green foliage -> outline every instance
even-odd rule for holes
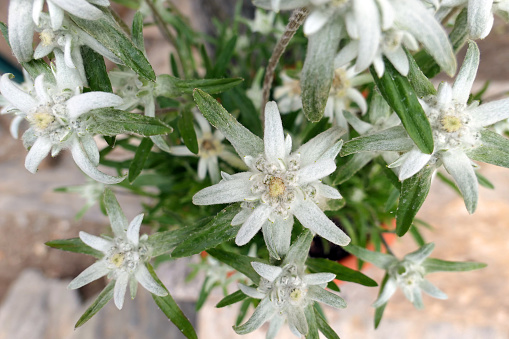
[[[103,253],[94,249],[87,245],[79,238],[73,238],[69,239],[60,239],[49,241],[44,244],[52,248],[59,249],[65,251],[71,252],[80,253],[91,255],[99,259],[103,257]]]
[[[84,313],[79,319],[75,325],[75,329],[83,325],[89,320],[100,310],[113,298],[115,282],[115,280],[111,280],[108,285],[104,288],[92,304]]]

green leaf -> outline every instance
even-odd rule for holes
[[[179,307],[166,288],[161,282],[158,278],[150,264],[148,264],[147,267],[149,271],[152,276],[160,286],[164,287],[168,294],[168,295],[163,297],[152,294],[153,299],[157,305],[170,321],[176,325],[182,333],[185,336],[190,339],[197,339],[197,335],[191,323]]]
[[[235,322],[235,326],[238,327],[242,323],[246,316],[248,311],[249,307],[253,301],[253,299],[247,299],[243,301],[240,307],[239,312],[237,318]]]
[[[303,108],[305,115],[309,121],[316,122],[322,119],[329,95],[331,86],[333,82],[334,70],[333,60],[339,45],[341,29],[341,22],[338,20],[329,20],[318,32],[308,37],[308,44],[306,56],[301,76],[302,100]]]
[[[140,144],[137,149],[133,159],[129,168],[129,172],[128,177],[130,183],[132,183],[140,174],[144,167],[146,161],[154,144],[150,138],[143,138]]]
[[[418,246],[422,247],[423,246],[427,243],[426,242],[420,232],[418,228],[414,225],[412,225],[410,229],[410,233],[414,239]]]
[[[48,246],[57,249],[70,252],[81,253],[91,255],[99,259],[103,257],[104,255],[102,252],[98,251],[87,245],[79,238],[73,238],[69,239],[62,239],[49,241],[45,243]]]
[[[205,218],[196,224],[191,226],[186,226],[182,228],[176,230],[172,230],[161,232],[157,232],[149,236],[147,242],[148,246],[152,249],[151,253],[153,257],[161,255],[170,251],[174,249],[178,245],[182,243],[182,239],[187,239],[190,235],[199,230],[213,218]]]
[[[351,244],[342,248],[360,259],[371,263],[379,268],[388,269],[389,266],[397,260],[393,255],[372,251],[366,249],[352,244]]]
[[[199,147],[193,121],[193,114],[190,110],[184,109],[182,112],[182,117],[179,119],[178,124],[179,131],[186,146],[193,154],[198,154],[199,150]]]
[[[487,264],[475,262],[461,262],[447,261],[439,259],[431,258],[426,258],[422,265],[427,273],[425,274],[436,272],[441,272],[445,271],[454,272],[468,271],[475,270],[483,268],[487,266]]]
[[[140,8],[142,1],[143,0],[111,0],[114,2],[122,5],[128,8],[132,9],[137,10]]]
[[[10,43],[8,33],[8,28],[6,24],[4,22],[0,22],[0,31],[1,31],[3,36],[5,40],[9,46],[10,48]]]
[[[317,322],[315,315],[315,311],[312,304],[308,304],[304,309],[304,312],[308,326],[308,332],[305,337],[307,339],[319,339],[318,327]]]
[[[97,20],[87,20],[71,15],[72,20],[83,30],[95,39],[107,49],[114,54],[127,66],[141,76],[152,81],[156,80],[155,74],[150,64],[141,50],[137,48],[128,36],[127,36],[122,28],[109,11],[105,9],[101,18]]]
[[[328,339],[340,339],[340,338],[336,333],[329,325],[326,319],[322,316],[318,310],[314,309],[314,313],[317,326],[320,332]]]
[[[390,151],[407,151],[413,148],[414,144],[408,136],[407,131],[401,126],[396,126],[391,128],[370,134],[369,134],[355,138],[345,143],[340,152],[341,156],[345,156],[356,153],[365,152]]]
[[[503,167],[509,168],[509,139],[506,138],[492,131],[485,129],[481,130],[481,144],[480,146],[466,152],[469,158],[473,160],[479,161]]]
[[[387,302],[382,305],[378,307],[375,309],[374,324],[375,330],[379,325],[382,319],[385,308],[387,304]],[[383,280],[382,280],[378,295],[379,297],[382,292],[388,279],[389,279],[389,275],[385,273]]]
[[[398,115],[409,136],[423,153],[431,154],[434,148],[432,130],[429,122],[422,107],[419,102],[416,94],[409,82],[407,78],[403,76],[393,67],[391,63],[384,59],[385,65],[385,74],[379,79],[376,72],[372,66],[370,70],[376,84],[385,100]]]
[[[96,299],[88,309],[84,313],[80,318],[75,325],[75,329],[83,325],[90,319],[101,309],[105,306],[107,302],[113,298],[115,284],[116,280],[111,280],[108,285],[104,288]]]
[[[226,264],[239,272],[243,274],[250,279],[257,285],[259,285],[260,277],[256,271],[252,268],[251,263],[255,261],[265,263],[263,260],[235,253],[222,250],[215,248],[217,249],[208,249],[207,252],[215,258],[220,261]]]
[[[156,84],[156,91],[157,95],[172,98],[181,96],[185,94],[192,94],[195,89],[200,89],[209,94],[215,94],[223,92],[238,85],[244,81],[242,78],[209,79],[182,79],[165,74],[157,77]]]
[[[107,72],[105,63],[103,57],[84,44],[81,48],[81,53],[85,70],[85,72],[89,87],[92,91],[113,92],[111,83]]]
[[[349,268],[338,263],[327,259],[319,258],[308,258],[306,261],[306,265],[312,270],[316,272],[330,272],[336,274],[338,280],[353,282],[366,286],[370,287],[377,286],[377,283],[372,279],[360,272]]]
[[[292,263],[298,266],[303,265],[308,257],[308,255],[313,238],[313,234],[306,228],[300,235],[298,239],[291,245],[282,264],[282,266]]]
[[[141,51],[145,51],[143,32],[143,17],[142,13],[138,11],[134,16],[132,26],[132,40],[135,46]]]
[[[150,136],[171,133],[173,128],[156,118],[150,117],[139,114],[131,113],[124,111],[111,108],[102,108],[90,111],[88,121],[88,131],[93,134],[97,134],[109,136],[113,136],[124,133],[131,134],[137,134],[143,136]]]
[[[241,209],[239,204],[232,204],[218,213],[215,217],[204,226],[199,228],[193,233],[181,240],[181,243],[175,248],[171,254],[175,258],[191,256],[192,255],[217,246],[235,237],[241,225],[236,226],[232,226],[231,222],[233,218]]]
[[[409,50],[404,49],[406,54],[409,61],[410,69],[409,67],[408,79],[410,83],[414,89],[418,97],[422,98],[427,96],[436,94],[436,90],[430,80],[426,77],[417,64],[415,60],[412,55],[407,51]]]
[[[222,308],[233,304],[241,301],[249,297],[240,290],[237,291],[228,295],[221,300],[216,306],[216,308]]]
[[[209,77],[207,73],[207,78],[213,77],[214,78],[223,77],[225,74],[227,69],[231,63],[231,59],[234,53],[237,39],[234,35],[219,52],[214,66],[212,72]]]
[[[24,69],[29,73],[30,77],[34,79],[41,74],[44,74],[44,79],[50,83],[55,84],[56,82],[54,75],[49,66],[44,60],[40,59],[36,60],[32,60],[28,62],[22,62],[21,64]]]
[[[199,89],[194,90],[194,99],[205,118],[227,138],[234,147],[241,158],[248,155],[255,157],[264,152],[264,147],[263,140],[255,135],[242,125],[217,102],[216,100],[206,93]]]
[[[209,289],[208,290],[206,289],[209,278],[210,277],[206,277],[202,285],[201,289],[199,293],[198,300],[196,301],[195,310],[198,312],[204,304],[206,300],[210,294],[214,285]]]
[[[233,88],[233,90],[223,94],[221,97],[224,107],[228,110],[232,111],[233,108],[240,111],[239,115],[239,119],[244,122],[255,135],[259,136],[263,136],[263,128],[262,123],[260,119],[260,114],[259,110],[255,107],[252,101],[246,94],[245,90],[238,86],[238,87]]]
[[[399,237],[403,236],[411,226],[415,216],[425,200],[429,192],[432,177],[435,167],[426,165],[423,169],[413,176],[403,181],[402,184],[400,198],[396,215],[396,232]]]
[[[457,194],[461,196],[461,193],[455,182],[445,175],[439,171],[437,173],[437,177],[443,182],[454,190]]]
[[[494,189],[495,187],[493,183],[492,183],[484,176],[477,171],[475,173],[477,177],[479,184],[484,187],[490,189]]]
[[[355,154],[344,164],[339,167],[335,178],[333,184],[335,186],[343,183],[349,179],[370,162],[377,155],[369,152],[365,152],[363,153]]]

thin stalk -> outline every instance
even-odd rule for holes
[[[395,256],[387,242],[383,236],[383,233],[380,237],[381,241],[384,245],[384,246],[386,249],[388,254]]]
[[[309,13],[309,11],[306,7],[295,9],[293,12],[286,27],[285,31],[274,48],[271,58],[270,58],[267,66],[263,84],[262,100],[261,105],[261,116],[262,124],[264,127],[265,115],[265,104],[267,103],[273,80],[275,70],[280,59],[290,41],[298,29],[303,23]]]

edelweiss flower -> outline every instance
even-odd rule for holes
[[[437,95],[424,98],[422,105],[432,127],[434,140],[434,150],[432,154],[425,154],[416,147],[405,153],[389,167],[396,167],[401,166],[399,176],[400,180],[404,180],[414,175],[428,164],[438,166],[442,163],[455,180],[464,198],[469,212],[473,213],[476,207],[478,195],[477,179],[474,170],[474,165],[469,158],[469,153],[482,146],[481,133],[486,127],[509,117],[509,99],[504,99],[480,105],[477,101],[467,105],[468,100],[479,62],[479,51],[477,46],[474,42],[470,42],[466,57],[453,86],[443,82],[439,87]],[[393,141],[404,143],[409,141],[401,139]]]
[[[334,160],[342,145],[342,141],[337,141],[342,134],[339,128],[332,128],[320,134],[292,153],[292,141],[289,135],[285,139],[280,115],[275,102],[269,102],[266,106],[264,146],[263,154],[244,156],[244,160],[250,171],[230,175],[223,173],[223,180],[217,184],[199,191],[193,198],[193,202],[198,205],[206,205],[241,202],[243,209],[232,219],[232,225],[242,225],[236,238],[236,245],[245,245],[261,228],[268,248],[272,256],[278,258],[288,252],[294,215],[304,226],[333,243],[344,246],[349,243],[350,238],[325,215],[318,204],[325,208],[324,199],[342,199],[337,190],[320,182],[320,179],[332,173],[336,168]],[[243,135],[228,138],[234,146],[242,143]]]
[[[301,90],[300,80],[291,77],[286,74],[286,72],[282,72],[280,76],[283,82],[282,86],[279,86],[274,89],[274,98],[277,102],[279,110],[281,114],[285,114],[296,111],[302,109],[302,105]]]
[[[307,256],[312,237],[310,234],[302,236],[293,244],[287,257],[280,266],[274,266],[252,261],[251,265],[261,278],[257,288],[239,284],[240,290],[249,297],[261,300],[250,319],[242,325],[233,329],[239,334],[247,334],[257,329],[267,321],[271,322],[267,335],[268,339],[275,337],[286,319],[293,333],[300,337],[308,333],[308,325],[305,314],[307,307],[312,309],[314,301],[321,302],[336,308],[346,308],[346,303],[340,296],[325,290],[325,286],[336,277],[334,273],[323,273],[305,274],[304,260]]]
[[[143,214],[139,214],[128,224],[124,214],[117,202],[111,203],[105,198],[105,202],[114,235],[113,239],[106,239],[83,232],[79,233],[80,239],[89,246],[103,253],[104,257],[85,270],[67,285],[69,289],[77,289],[106,275],[111,279],[116,280],[114,290],[114,302],[118,309],[122,309],[128,283],[129,281],[131,297],[135,297],[137,289],[137,281],[150,292],[159,296],[166,296],[168,292],[155,281],[145,265],[150,259],[150,252],[145,242],[146,236],[139,237],[139,231],[143,218]]]
[[[212,132],[211,127],[207,120],[199,113],[192,112],[199,127],[196,131],[199,146],[198,177],[201,180],[206,179],[207,171],[213,183],[219,182],[221,177],[219,168],[218,159],[219,158],[238,168],[245,168],[245,164],[222,143],[224,137],[219,130]],[[196,156],[185,146],[174,146],[170,148],[170,153],[179,156]]]
[[[36,25],[39,25],[41,14],[45,0],[11,0],[9,6],[9,12],[8,19],[10,43],[14,54],[20,62],[24,62],[28,61],[32,58],[33,50],[32,51],[33,32]],[[46,0],[49,12],[52,31],[59,31],[64,21],[65,11],[83,19],[96,20],[102,16],[102,11],[94,5],[105,6],[109,6],[109,0]],[[33,20],[27,19],[32,18]]]
[[[0,114],[13,114],[14,116],[10,126],[10,132],[13,138],[18,139],[19,133],[19,128],[22,121],[25,120],[25,114],[12,105],[0,94],[0,108],[1,106]],[[34,88],[33,82],[29,74],[23,69],[23,82],[19,85],[22,90],[28,93],[33,92]]]
[[[467,21],[468,21],[470,37],[472,39],[484,39],[491,31],[494,21],[493,12],[499,15],[507,21],[509,18],[509,0],[488,0],[484,1],[474,0],[441,0],[441,8],[451,8],[459,6],[467,5],[468,11]]]
[[[319,31],[331,21],[338,21],[343,25],[342,29],[352,41],[341,50],[336,60],[336,66],[345,65],[356,58],[355,69],[359,73],[374,63],[379,75],[383,74],[382,55],[386,56],[403,75],[407,75],[409,67],[407,58],[401,45],[411,49],[417,49],[417,41],[423,44],[424,48],[432,55],[440,66],[449,74],[454,74],[456,67],[455,57],[446,33],[440,24],[419,0],[279,0],[276,8],[271,0],[254,0],[255,5],[269,9],[293,9],[309,5],[311,12],[304,24],[304,33],[312,39],[313,35]],[[336,45],[332,41],[328,41],[332,45]]]
[[[31,126],[23,136],[23,141],[26,148],[30,150],[25,161],[25,166],[30,172],[35,173],[40,162],[50,153],[55,157],[63,148],[70,148],[73,158],[80,169],[92,178],[103,183],[110,184],[121,182],[125,177],[113,177],[100,172],[97,168],[99,161],[99,151],[92,136],[87,129],[87,113],[94,109],[122,105],[122,98],[110,93],[96,92],[80,93],[81,81],[75,77],[69,77],[70,73],[66,71],[64,66],[64,73],[56,72],[56,85],[46,82],[42,73],[34,81],[35,93],[25,92],[9,79],[12,74],[4,74],[0,80],[0,91],[7,101],[13,106],[27,119]],[[61,66],[56,69],[61,70]]]

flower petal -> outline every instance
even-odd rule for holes
[[[81,115],[88,112],[93,109],[109,107],[115,107],[120,105],[123,103],[123,99],[115,94],[103,92],[88,92],[71,97],[66,103],[68,110],[70,118],[75,119]]]
[[[469,46],[465,57],[462,65],[456,78],[452,88],[452,96],[458,103],[462,104],[466,104],[470,95],[471,89],[476,76],[479,64],[480,58],[480,53],[477,45],[474,41],[469,41]]]
[[[99,182],[106,184],[115,184],[120,182],[124,180],[127,174],[117,177],[111,176],[99,171],[89,158],[78,139],[76,138],[70,143],[70,148],[72,156],[77,166],[86,174],[93,179]]]
[[[252,264],[251,265],[256,272],[262,277],[272,282],[282,273],[282,268],[277,266],[268,265],[260,262],[254,261],[250,263]]]
[[[404,154],[405,158],[403,163],[400,168],[399,179],[402,181],[414,175],[418,172],[428,163],[431,158],[431,154],[422,153],[419,149],[415,148],[408,152],[409,153]]]
[[[355,67],[356,71],[360,72],[368,68],[372,63],[378,49],[380,43],[381,35],[380,18],[378,8],[374,0],[366,0],[362,1],[353,1],[353,8],[357,23],[360,36],[359,39],[359,48]]]
[[[60,7],[64,10],[80,18],[91,20],[97,20],[103,15],[101,10],[100,10],[85,0],[75,0],[71,1],[67,0],[49,0],[46,2],[52,2]]]
[[[136,246],[139,244],[139,235],[141,224],[143,220],[144,214],[142,213],[133,218],[127,229],[127,239]]]
[[[262,228],[264,239],[268,249],[271,256],[277,259],[280,259],[286,255],[289,249],[291,240],[291,234],[293,226],[294,220],[293,216],[289,216],[286,220],[280,217],[276,217],[275,222],[268,220],[263,224]]]
[[[95,249],[104,253],[106,253],[112,248],[113,244],[112,242],[100,237],[92,235],[88,233],[81,231],[80,230],[79,235],[80,239],[87,245]]]
[[[348,64],[353,60],[354,60],[358,53],[359,49],[359,45],[358,41],[354,40],[353,40],[343,47],[341,49],[336,56],[334,60],[334,68],[338,68],[344,66]]]
[[[255,209],[246,208],[242,208],[242,210],[234,216],[234,217],[231,222],[232,227],[233,226],[242,224],[246,221],[253,211]]]
[[[115,283],[114,290],[114,302],[117,308],[120,310],[122,309],[124,303],[126,290],[127,290],[127,286],[129,278],[129,274],[127,272],[123,272],[118,275],[118,276]]]
[[[268,330],[266,335],[266,339],[275,339],[285,321],[285,317],[275,314],[271,320],[270,321],[269,329]]]
[[[207,169],[212,182],[214,183],[218,183],[221,179],[219,169],[218,160],[217,156],[212,156],[207,159],[206,165],[207,163]]]
[[[273,317],[276,313],[276,309],[267,296],[261,301],[248,321],[242,325],[238,326],[234,326],[234,329],[237,334],[246,334],[251,332],[257,329],[263,325],[267,321]]]
[[[389,301],[389,300],[396,291],[397,289],[397,284],[396,280],[392,278],[388,278],[383,288],[383,289],[377,299],[373,304],[372,306],[376,308],[377,308],[383,305]]]
[[[48,95],[47,90],[47,86],[44,80],[44,74],[42,74],[36,78],[34,82],[34,86],[39,103],[44,104],[46,104],[52,102],[52,98]]]
[[[70,282],[67,288],[70,289],[76,289],[81,287],[106,275],[110,272],[105,261],[104,260],[100,260],[90,266],[81,273],[74,279]]]
[[[170,148],[171,154],[178,156],[196,156],[185,146],[174,146]]]
[[[246,245],[255,235],[259,231],[262,226],[267,220],[273,210],[271,206],[266,204],[261,204],[255,209],[241,227],[236,237],[235,242],[238,246]]]
[[[493,0],[477,1],[469,0],[468,3],[467,20],[470,32],[470,37],[473,39],[484,39],[489,33],[493,25],[494,20],[492,12]]]
[[[448,298],[446,294],[426,279],[424,279],[420,282],[419,287],[420,287],[422,291],[435,298],[444,300]]]
[[[43,9],[44,4],[45,0],[35,0],[33,1],[32,14],[32,18],[34,22],[37,26],[39,25],[40,15]]]
[[[28,113],[33,108],[37,107],[38,103],[31,95],[27,93],[17,86],[14,82],[9,79],[13,74],[8,73],[1,75],[0,82],[0,91],[4,98],[15,107],[24,113]]]
[[[266,295],[260,292],[255,288],[247,286],[243,284],[239,283],[238,286],[241,291],[246,295],[253,298],[258,299],[263,299]]]
[[[325,304],[331,306],[335,308],[345,308],[347,305],[344,299],[335,294],[324,289],[318,286],[309,286],[307,297],[311,299]]]
[[[422,298],[422,294],[420,288],[414,288],[412,291],[412,298],[413,296],[412,302],[414,306],[418,309],[423,309],[424,307],[424,306]]]
[[[503,120],[509,118],[509,98],[499,100],[486,103],[484,103],[481,105],[470,110],[469,111],[473,123],[481,127],[489,126],[495,123]]]
[[[327,283],[335,279],[336,275],[332,273],[316,273],[312,274],[307,274],[303,276],[303,282],[308,285],[319,285]]]
[[[322,159],[314,163],[306,166],[298,171],[299,180],[299,184],[302,185],[312,182],[327,176],[335,171],[336,167],[334,160],[330,159]]]
[[[334,146],[339,138],[346,132],[342,129],[337,127],[333,127],[321,133],[310,140],[299,148],[295,153],[300,154],[300,161],[301,167],[306,166],[315,162],[329,149]]]
[[[470,214],[474,213],[476,209],[478,200],[478,181],[473,167],[471,161],[463,151],[459,150],[449,150],[451,151],[444,152],[441,157],[445,168],[454,179],[463,197],[467,209]]]
[[[9,5],[8,14],[9,39],[12,50],[19,62],[27,62],[32,59],[33,51],[32,43],[33,41],[33,35],[35,24],[32,18],[33,4],[33,0],[11,0]]]
[[[24,121],[24,118],[21,116],[15,116],[12,121],[10,127],[10,132],[13,137],[13,138],[18,139],[19,135],[19,127],[22,121]]]
[[[64,10],[56,5],[50,0],[51,1],[47,1],[48,10],[50,15],[51,26],[54,31],[59,30],[61,27],[63,22],[64,16]]]
[[[319,31],[329,20],[332,16],[334,12],[329,10],[324,10],[318,9],[311,12],[311,13],[306,20],[303,26],[303,30],[306,35],[312,35]]]
[[[301,335],[305,335],[307,334],[309,329],[303,308],[301,307],[288,307],[286,311],[287,319],[289,324],[295,327],[295,328]]]
[[[316,233],[322,237],[338,245],[343,246],[349,245],[351,239],[338,227],[329,219],[317,205],[308,199],[302,202],[300,205],[293,209],[294,214],[304,227],[305,227]]]
[[[391,63],[401,75],[406,76],[408,75],[409,69],[409,63],[407,55],[401,47],[400,47],[395,50],[390,52],[385,50],[384,54]]]
[[[193,197],[193,203],[196,205],[209,205],[229,203],[248,200],[253,197],[253,193],[251,191],[251,185],[250,178],[252,174],[251,172],[242,172],[232,176],[232,179],[228,180],[223,180],[217,184],[207,187],[196,193]]]
[[[421,263],[430,255],[433,250],[435,246],[434,243],[428,243],[417,250],[406,255],[405,255],[404,259],[407,260],[411,261],[414,263],[420,264]]]
[[[337,189],[322,183],[320,183],[316,185],[317,190],[319,195],[328,199],[342,199],[341,195]]]
[[[283,161],[285,157],[285,144],[283,128],[281,118],[276,102],[272,101],[266,104],[265,111],[265,118],[264,151],[268,161],[275,163],[279,160]]]
[[[28,171],[35,174],[39,165],[42,161],[49,153],[53,145],[50,140],[42,137],[38,137],[26,157],[25,162],[25,166]]]
[[[135,274],[137,281],[149,292],[158,296],[164,296],[168,295],[167,290],[160,285],[152,276],[144,264],[140,264]]]
[[[201,157],[198,162],[198,171],[197,169],[198,178],[201,180],[205,179],[207,171],[207,159],[205,159],[202,157]]]
[[[100,156],[98,148],[96,143],[92,135],[88,134],[86,134],[78,138],[79,139],[85,152],[88,156],[90,160],[95,166],[99,165]]]

